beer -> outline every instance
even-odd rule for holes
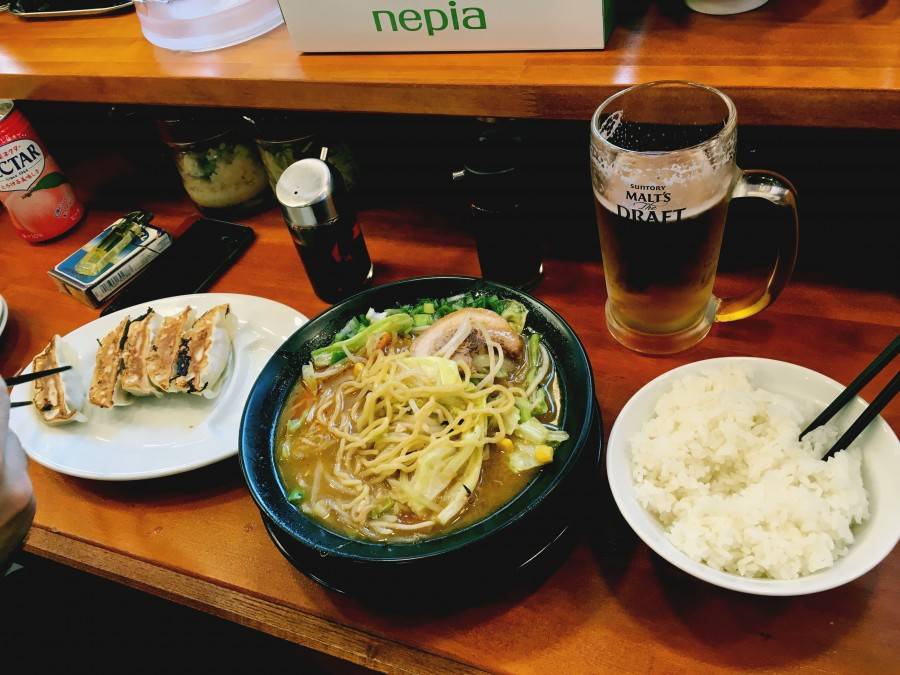
[[[798,230],[795,189],[783,178],[766,171],[742,171],[734,164],[737,120],[733,101],[716,89],[688,82],[664,81],[638,85],[612,96],[597,109],[591,123],[591,174],[607,290],[606,319],[611,336],[627,347],[646,353],[665,354],[685,350],[703,339],[715,321],[732,321],[752,316],[771,303],[786,284],[795,263]],[[764,287],[742,297],[719,299],[712,294],[729,200],[738,197],[758,197],[791,210],[793,217],[777,238],[778,252],[775,265]]]
[[[670,217],[664,211],[652,222],[646,222],[647,215],[658,212],[637,210],[610,204],[595,194],[595,201],[609,302],[618,321],[628,328],[643,333],[671,334],[687,329],[702,321],[708,310],[718,261],[728,202],[724,197],[706,209],[689,211],[680,209]]]

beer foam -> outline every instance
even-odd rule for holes
[[[598,202],[613,213],[618,213],[617,207],[647,211],[680,211],[680,219],[695,217],[716,205],[731,191],[736,169],[733,162],[733,143],[730,150],[722,154],[700,149],[686,152],[666,153],[610,153],[606,155],[592,146],[592,179],[594,195]]]

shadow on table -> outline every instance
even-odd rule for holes
[[[246,489],[237,457],[232,457],[208,466],[181,474],[148,480],[128,481],[99,481],[59,475],[59,480],[64,481],[74,491],[89,492],[109,500],[125,502],[133,504],[146,504],[160,507],[179,505],[199,501],[205,501],[214,503],[218,500],[225,501],[235,489]]]
[[[690,650],[692,656],[713,664],[751,668],[787,666],[827,651],[851,629],[864,612],[870,595],[868,588],[878,574],[877,569],[869,573],[865,578],[836,589],[817,594],[792,598],[752,596],[713,587],[682,572],[654,554],[651,563],[664,603],[663,611],[677,621],[682,630],[671,633],[663,633],[658,637],[680,650]],[[657,619],[654,612],[636,617],[655,625]]]
[[[749,668],[786,666],[826,651],[850,629],[864,612],[877,569],[853,583],[824,593],[792,598],[765,597],[742,594],[718,588],[684,573],[648,549],[633,532],[618,511],[607,488],[600,510],[602,516],[592,533],[591,546],[598,572],[603,576],[622,609],[644,625],[648,635],[693,659],[716,665]]]
[[[510,663],[527,663],[558,643],[560,634],[575,631],[590,615],[578,610],[590,606],[601,612],[604,603],[616,600],[607,590],[597,585],[591,576],[592,558],[583,543],[597,523],[575,516],[569,529],[540,556],[540,560],[493,580],[488,587],[481,585],[477,592],[445,598],[438,602],[433,599],[424,600],[418,585],[413,588],[398,588],[394,597],[412,596],[414,604],[377,603],[332,592],[324,592],[319,603],[332,605],[344,622],[387,637],[416,644],[424,640],[431,644],[447,639],[451,641],[465,640],[470,632],[475,642],[485,639],[480,627],[490,624],[496,632],[490,639],[514,652],[509,654]],[[582,496],[593,504],[602,492],[598,472],[597,479],[582,488]],[[463,656],[456,654],[456,658],[472,658],[477,663],[496,663],[491,657]],[[626,551],[634,545],[630,541],[618,539]],[[297,583],[308,583],[298,570]]]
[[[853,2],[856,12],[856,16],[859,18],[865,18],[876,13],[888,4],[888,0],[856,0]]]

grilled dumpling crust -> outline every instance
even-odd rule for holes
[[[161,319],[150,307],[146,314],[132,321],[129,325],[122,352],[122,370],[120,382],[122,389],[129,393],[137,396],[158,395],[148,376],[147,367],[148,358],[151,353],[153,338]]]
[[[223,375],[231,356],[234,318],[228,305],[224,304],[212,308],[201,316],[182,340],[176,364],[176,376],[171,383],[170,390],[183,391],[199,394],[214,395],[215,386]]]
[[[156,333],[147,362],[147,374],[151,383],[161,391],[174,391],[170,387],[170,381],[175,375],[175,366],[183,336],[190,328],[193,323],[194,311],[190,306],[175,315],[164,317],[161,325]]]
[[[122,403],[121,395],[117,395],[118,384],[121,371],[121,354],[124,342],[128,332],[129,318],[126,317],[109,333],[101,341],[95,358],[95,366],[89,391],[89,401],[94,405],[104,408],[109,408],[118,403]]]
[[[68,394],[66,384],[63,378],[64,373],[58,373],[35,381],[33,385],[32,401],[38,413],[45,422],[52,425],[64,424],[83,419],[79,410],[80,406],[83,402],[83,387],[80,392],[71,392],[71,398]],[[56,334],[50,342],[33,360],[33,371],[55,368],[61,365],[75,365],[61,362],[61,354],[62,346],[60,337]],[[72,381],[73,386],[77,386],[77,381]]]

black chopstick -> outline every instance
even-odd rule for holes
[[[10,408],[24,407],[25,406],[33,405],[33,401],[18,401],[10,403]]]
[[[856,438],[894,397],[900,389],[900,372],[899,370],[888,384],[827,452],[822,459],[828,459],[838,452],[847,448]]]
[[[799,437],[800,441],[809,432],[827,422],[852,399],[858,394],[860,390],[878,374],[900,351],[900,335],[898,335],[843,391],[840,395],[821,412],[801,433]]]
[[[34,372],[22,375],[10,377],[6,382],[7,387],[10,387],[25,383],[45,377],[71,369],[72,365],[67,365],[41,371]]]

